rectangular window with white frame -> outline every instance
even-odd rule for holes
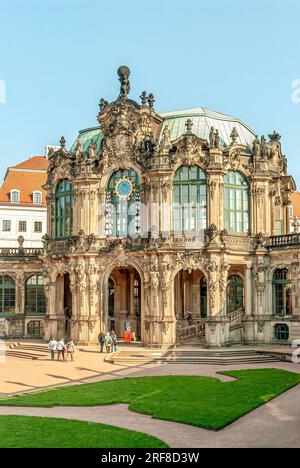
[[[27,230],[27,222],[25,221],[19,221],[19,232],[26,232]]]
[[[34,224],[34,232],[37,233],[42,233],[42,222],[39,221],[35,221]]]
[[[11,232],[11,220],[3,220],[2,223],[2,231],[5,232]]]

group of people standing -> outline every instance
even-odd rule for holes
[[[48,347],[50,351],[52,361],[53,360],[55,359],[55,353],[57,356],[57,361],[61,361],[60,360],[61,357],[63,362],[67,362],[69,355],[71,361],[74,361],[75,346],[73,341],[71,340],[66,340],[66,344],[64,339],[62,338],[58,341],[54,338],[52,338],[49,343]]]
[[[106,353],[116,352],[117,350],[117,338],[116,334],[114,330],[110,331],[112,332],[101,332],[98,336],[98,340],[100,347],[100,352],[103,353],[104,349],[104,345],[105,347]]]

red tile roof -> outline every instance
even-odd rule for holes
[[[34,156],[14,166],[11,167],[14,168],[19,169],[23,169],[42,170],[47,171],[48,167],[48,159],[42,156]]]
[[[46,182],[47,175],[48,161],[45,157],[39,156],[35,156],[9,168],[8,169],[0,191],[0,203],[10,203],[10,191],[15,189],[20,191],[20,204],[33,204],[33,191],[41,191],[43,195],[43,205],[45,205],[46,199],[45,200],[46,194],[42,187]]]

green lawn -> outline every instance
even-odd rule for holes
[[[175,421],[215,430],[219,430],[245,414],[291,388],[300,382],[300,375],[277,369],[261,369],[257,370],[230,371],[221,373],[238,379],[230,382],[222,382],[218,379],[194,376],[172,376],[132,378],[72,386],[13,397],[0,400],[0,405],[53,407],[54,406],[95,406],[119,403],[128,403],[130,410],[150,415],[158,419]]]
[[[164,448],[168,446],[154,437],[141,433],[100,424],[69,420],[49,418],[14,416],[0,416],[0,448]]]

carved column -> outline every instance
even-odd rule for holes
[[[246,265],[245,268],[245,315],[247,316],[251,316],[253,315],[252,304],[252,280],[251,265]]]
[[[224,230],[223,205],[223,190],[224,186],[223,181],[223,173],[215,172],[209,172],[209,177],[207,183],[207,191],[208,197],[207,204],[208,212],[207,225],[209,226],[213,224],[217,227],[218,230]]]
[[[98,214],[98,179],[90,177],[89,179],[76,179],[75,192],[79,193],[76,196],[76,209],[74,209],[73,231],[75,235],[82,229],[86,235],[94,234],[97,232]]]

